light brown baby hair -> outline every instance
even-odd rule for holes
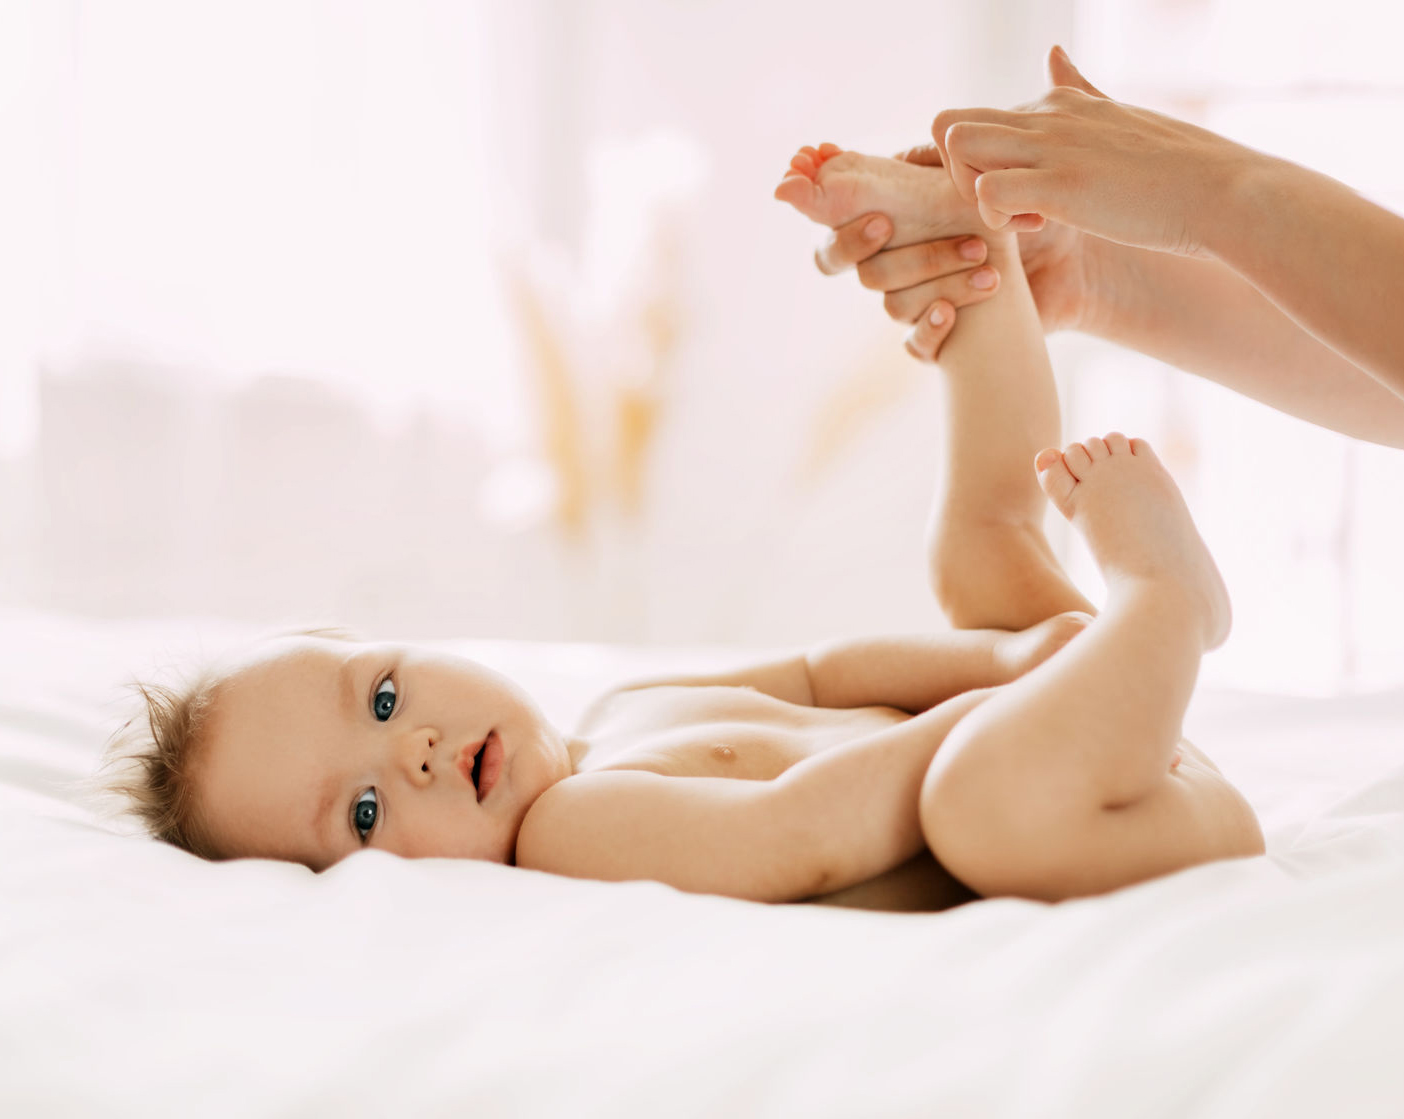
[[[201,823],[192,769],[197,764],[209,718],[227,674],[222,662],[211,662],[190,670],[175,685],[135,680],[126,685],[139,695],[139,710],[110,737],[104,749],[97,786],[109,799],[115,797],[121,811],[136,818],[152,836],[206,859],[222,859]],[[342,626],[283,629],[265,636],[259,642],[287,636],[308,636],[350,641],[362,640],[360,635]]]

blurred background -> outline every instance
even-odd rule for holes
[[[243,0],[6,0],[0,14],[0,504],[0,605],[106,617],[216,616],[274,623],[315,616],[396,638],[491,637],[772,646],[937,626],[921,546],[939,453],[937,372],[908,358],[878,296],[812,268],[818,230],[770,196],[795,147],[824,140],[883,154],[923,141],[939,108],[1027,101],[1044,90],[1043,57],[1055,41],[1111,96],[1166,111],[1337,176],[1384,206],[1404,210],[1399,15],[1365,0],[1324,5],[1261,0],[870,0],[863,4],[680,0]],[[1328,434],[1092,338],[1052,336],[1068,440],[1117,427],[1155,442],[1183,487],[1234,596],[1236,631],[1205,665],[1205,682],[1288,692],[1352,691],[1404,681],[1404,454]],[[1051,521],[1055,542],[1090,594],[1101,590],[1081,545]]]

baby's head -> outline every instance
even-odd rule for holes
[[[267,857],[298,862],[320,871],[364,846],[412,857],[462,857],[513,863],[518,831],[528,809],[547,788],[575,771],[586,745],[557,732],[528,694],[506,677],[463,657],[405,644],[365,642],[342,631],[314,630],[275,635],[199,673],[183,688],[138,683],[148,717],[130,721],[108,746],[111,759],[126,771],[112,783],[155,836],[207,858]]]

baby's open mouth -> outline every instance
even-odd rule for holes
[[[481,771],[487,748],[491,735],[489,734],[471,752],[466,748],[459,754],[456,764],[459,771],[476,789],[481,788]]]
[[[478,791],[477,800],[481,804],[494,789],[501,775],[505,757],[504,748],[497,730],[492,730],[473,760],[472,779]]]
[[[466,750],[458,757],[457,766],[466,779],[470,781],[477,792],[477,799],[480,804],[495,786],[503,768],[504,751],[497,732],[493,729],[474,751],[470,760]]]
[[[471,771],[471,780],[476,790],[481,788],[481,770],[486,751],[487,740],[485,739],[483,743],[478,749],[474,759]]]

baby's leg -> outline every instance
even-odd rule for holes
[[[1106,577],[1109,598],[1102,614],[1074,642],[965,716],[946,738],[926,775],[921,794],[922,829],[936,857],[967,885],[986,896],[1008,894],[1053,900],[1101,892],[1210,860],[1263,853],[1262,833],[1247,801],[1214,769],[1189,758],[1177,768],[1170,766],[1203,652],[1223,642],[1231,622],[1227,593],[1177,489],[1147,444],[1116,434],[1038,455],[1039,481],[1060,511],[1084,534]]]
[[[1003,284],[996,298],[962,309],[960,323],[944,343],[940,357],[944,394],[942,458],[927,534],[929,577],[939,603],[953,625],[964,628],[1024,629],[1062,611],[1096,611],[1062,570],[1042,529],[1048,505],[1031,465],[1039,450],[1061,442],[1060,407],[1042,330],[1012,234],[986,234],[990,264],[999,270]]]
[[[941,363],[946,394],[941,470],[928,534],[929,578],[946,617],[957,627],[1023,629],[1059,612],[1093,610],[1056,561],[1042,529],[1047,503],[1030,466],[1038,450],[1061,442],[1059,405],[1042,331],[1012,233],[988,231],[975,208],[960,198],[944,169],[919,167],[895,160],[840,151],[832,145],[802,149],[775,194],[815,220],[835,226],[869,210],[887,213],[895,223],[891,246],[978,230],[989,246],[988,261],[1004,277],[997,297],[962,310],[960,323],[942,347]]]

